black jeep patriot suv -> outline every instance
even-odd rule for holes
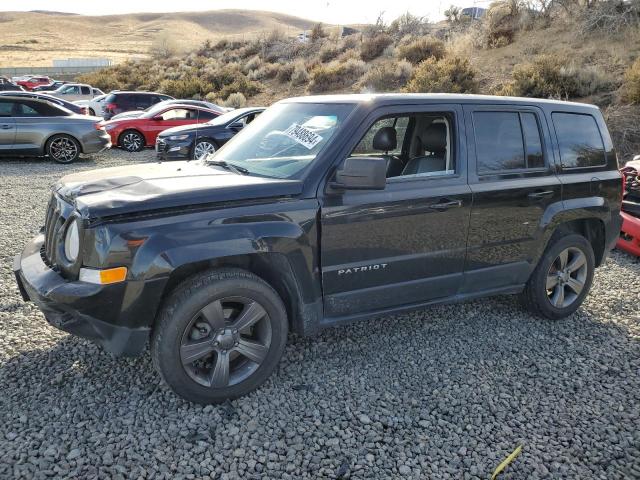
[[[571,314],[580,306],[591,285],[595,267],[602,264],[619,234],[622,184],[612,143],[599,109],[589,105],[529,99],[451,95],[390,95],[311,96],[278,102],[208,160],[136,165],[68,175],[54,186],[42,234],[33,239],[15,261],[14,269],[23,298],[37,303],[50,323],[68,332],[92,339],[114,354],[140,355],[148,340],[157,370],[176,393],[190,400],[207,404],[242,395],[259,386],[273,371],[282,355],[289,330],[306,336],[326,327],[387,313],[496,294],[520,294],[525,305],[537,314],[554,320]]]

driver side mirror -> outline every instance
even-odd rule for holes
[[[239,130],[243,128],[244,126],[245,125],[241,122],[234,122],[229,125],[229,128],[236,130]]]
[[[331,187],[338,190],[383,190],[386,185],[386,178],[387,162],[384,158],[374,157],[350,157],[345,160],[342,168],[335,173],[335,181],[330,184]]]

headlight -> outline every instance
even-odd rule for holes
[[[185,140],[189,138],[189,135],[187,134],[183,134],[185,135],[173,135],[168,137],[168,140],[173,141],[178,141]]]
[[[115,128],[116,126],[117,125],[108,124],[103,127],[108,131],[109,131]]]
[[[79,238],[78,221],[74,219],[68,226],[65,234],[64,247],[64,253],[67,260],[72,263],[76,261],[78,257],[79,251]]]

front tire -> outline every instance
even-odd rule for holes
[[[118,143],[121,148],[129,152],[139,152],[144,148],[145,144],[145,140],[143,135],[139,132],[135,130],[127,130],[120,135]]]
[[[591,244],[583,236],[576,234],[571,234],[557,240],[548,247],[530,278],[521,297],[525,306],[535,314],[551,319],[558,319],[566,317],[572,314],[580,307],[590,288],[593,278],[595,266],[595,258]]]
[[[57,163],[64,164],[68,164],[72,163],[79,158],[81,150],[79,142],[74,138],[68,135],[59,134],[61,135],[55,135],[48,140],[45,149],[46,154]]]
[[[192,156],[194,160],[200,160],[205,158],[209,155],[213,154],[217,150],[217,146],[212,140],[206,139],[199,139],[195,144],[193,148],[193,152]]]
[[[154,364],[164,380],[176,394],[190,401],[202,404],[218,403],[244,395],[260,386],[276,368],[285,348],[288,329],[286,310],[278,294],[265,282],[251,273],[237,269],[210,270],[186,280],[170,295],[160,313],[151,340],[151,351]]]

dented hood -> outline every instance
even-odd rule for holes
[[[297,180],[284,180],[237,174],[202,162],[172,162],[170,163],[151,163],[102,169],[73,174],[64,177],[53,187],[57,194],[74,205],[84,218],[99,218],[130,213],[225,202],[292,196],[302,193],[302,182]]]

